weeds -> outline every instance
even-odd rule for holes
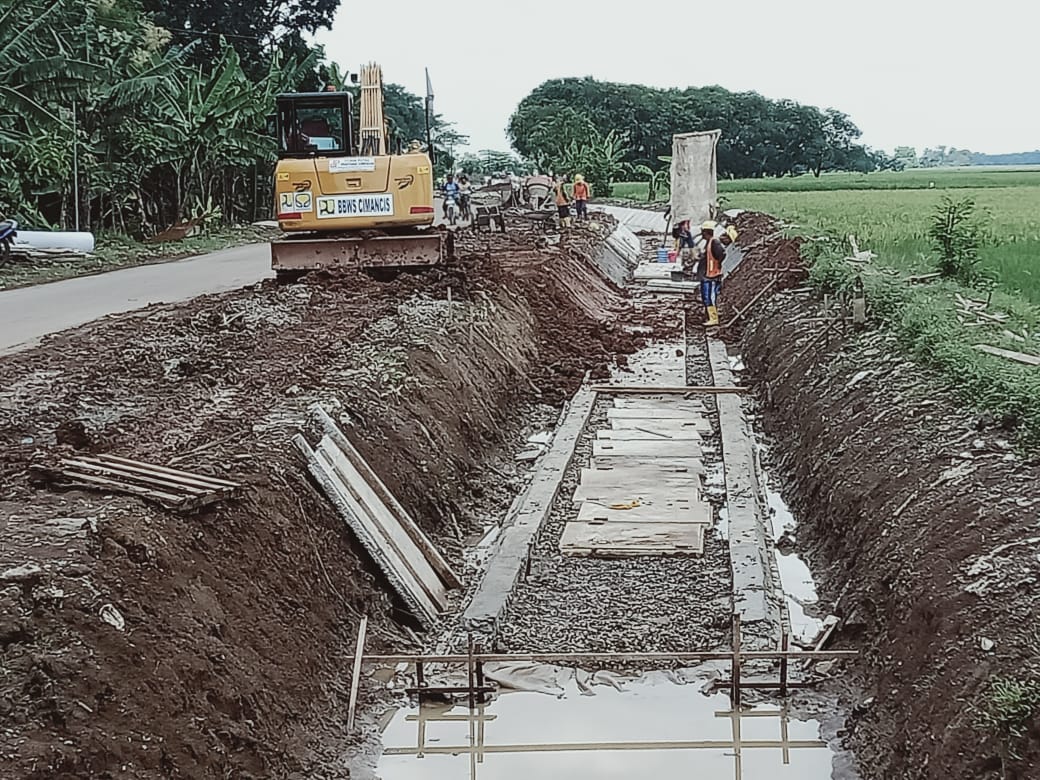
[[[976,728],[995,737],[998,743],[1000,756],[1005,775],[1009,764],[1023,759],[1023,753],[1033,720],[1040,714],[1040,680],[1035,677],[1024,679],[998,677],[992,680],[981,704],[973,707]]]
[[[966,285],[975,285],[979,280],[979,250],[982,242],[981,229],[976,216],[974,199],[970,197],[955,199],[945,194],[934,212],[927,232],[938,255],[938,271],[946,278],[956,279]]]

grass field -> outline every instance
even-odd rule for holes
[[[1009,169],[970,168],[879,173],[866,175],[841,174],[773,180],[720,181],[720,202],[726,207],[765,212],[783,219],[790,232],[822,240],[807,243],[813,260],[812,279],[818,287],[832,291],[850,288],[858,275],[864,282],[873,319],[892,329],[909,356],[945,377],[969,405],[1018,422],[1023,442],[1032,449],[1040,447],[1040,368],[980,353],[974,347],[981,343],[1040,356],[1040,169]],[[932,213],[944,194],[975,199],[987,238],[980,254],[982,264],[997,275],[988,312],[1009,315],[1007,322],[981,324],[960,312],[956,296],[986,301],[989,291],[967,288],[949,279],[922,285],[907,284],[906,276],[935,271],[936,258],[926,233]],[[863,272],[843,260],[850,251],[846,236],[855,234],[861,249],[873,251],[878,256]],[[616,186],[615,196],[645,201],[645,184],[629,183]]]

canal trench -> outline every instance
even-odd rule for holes
[[[649,320],[674,323],[673,332],[636,353],[599,383],[587,379],[549,434],[540,432],[526,441],[543,453],[531,466],[536,484],[541,462],[564,456],[552,499],[526,541],[519,566],[507,532],[532,496],[520,493],[510,510],[472,539],[468,561],[483,574],[426,652],[455,659],[455,663],[415,662],[422,654],[366,667],[367,684],[380,686],[379,703],[361,715],[369,746],[351,766],[351,776],[398,780],[464,778],[689,776],[689,772],[747,780],[762,778],[858,778],[853,757],[840,746],[846,716],[835,688],[820,684],[840,673],[842,658],[821,657],[832,621],[820,609],[810,569],[787,544],[798,531],[775,477],[761,467],[771,450],[757,423],[753,400],[739,388],[743,361],[699,326],[700,309],[684,296],[645,289],[637,281],[631,291],[637,311]],[[651,275],[657,241],[642,238],[635,277]],[[645,524],[626,522],[625,513],[643,513]],[[734,663],[733,650],[761,654]],[[778,649],[803,657],[760,657]],[[691,537],[688,517],[701,521]],[[662,524],[649,508],[668,515]]]

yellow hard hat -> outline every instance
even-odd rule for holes
[[[714,231],[717,226],[717,222],[709,220],[702,223],[701,228],[702,231],[709,230]]]
[[[580,183],[584,182],[584,178],[582,174],[576,174],[574,178],[575,183]]]

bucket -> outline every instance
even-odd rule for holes
[[[669,252],[666,247],[662,247],[657,249],[657,263],[665,263],[669,262]]]
[[[667,262],[671,263],[675,263],[677,259],[678,253],[675,251],[669,251],[667,254]]]

